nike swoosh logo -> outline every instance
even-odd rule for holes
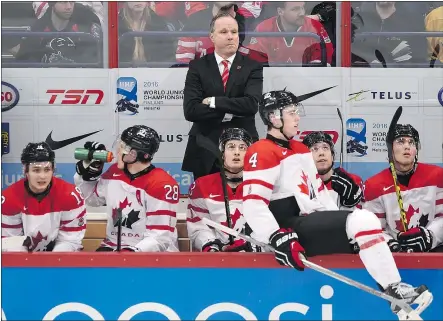
[[[103,130],[99,130],[86,134],[67,139],[59,141],[54,141],[52,138],[52,133],[53,131],[50,132],[45,141],[51,148],[53,150],[55,150],[60,149],[77,141],[81,140],[85,138],[101,131]]]
[[[392,185],[388,187],[384,187],[383,190],[383,191],[387,191],[388,190],[395,185]]]
[[[286,151],[282,151],[282,154],[285,155],[287,154],[287,149]]]
[[[333,86],[320,90],[316,91],[302,95],[298,96],[298,102],[301,102],[308,99],[313,97],[317,95],[333,88],[337,87],[338,86]]]
[[[113,177],[117,177],[122,175],[120,174],[115,174],[114,172]]]
[[[221,195],[218,194],[216,195],[210,194],[209,197],[212,198],[219,196]]]

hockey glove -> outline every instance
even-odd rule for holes
[[[228,244],[223,247],[223,252],[261,252],[261,248],[244,240],[240,239],[239,240],[235,240],[233,244]]]
[[[423,227],[415,227],[405,232],[398,233],[397,238],[403,252],[427,252],[431,250],[433,241],[433,237],[430,231]]]
[[[298,241],[298,237],[296,233],[291,229],[281,228],[272,234],[269,239],[270,243],[275,249],[275,258],[279,264],[295,268],[300,271],[303,271],[305,267],[301,260],[299,256],[301,254],[305,256],[305,251]]]
[[[340,205],[347,207],[352,207],[358,204],[362,196],[362,191],[359,185],[355,183],[353,179],[343,170],[340,168],[335,168],[332,175],[331,180],[331,185],[333,190],[337,192],[340,197]]]
[[[387,243],[392,253],[393,252],[401,252],[401,250],[402,250],[400,245],[399,242],[394,239],[392,239],[387,242]]]
[[[224,244],[218,239],[216,239],[214,240],[209,242],[203,245],[202,250],[202,252],[221,252],[223,248]]]
[[[79,175],[81,175],[84,181],[94,181],[98,179],[102,173],[104,165],[104,161],[93,160],[91,161],[81,161],[77,162],[76,166],[76,170]],[[88,151],[106,150],[105,145],[97,142],[85,142],[84,148],[90,150]]]

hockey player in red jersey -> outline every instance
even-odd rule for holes
[[[358,176],[354,174],[348,173],[343,169],[339,167],[333,168],[335,152],[333,140],[330,135],[322,131],[315,131],[305,136],[302,143],[309,148],[312,154],[319,175],[337,205],[343,210],[352,209],[359,203],[362,197],[362,179]]]
[[[259,104],[259,113],[268,130],[266,138],[262,139],[250,146],[245,156],[243,191],[243,215],[258,241],[269,243],[275,248],[275,258],[280,264],[303,270],[304,266],[300,259],[299,255],[311,256],[350,252],[349,239],[355,239],[360,248],[359,255],[368,272],[377,283],[381,285],[386,293],[409,304],[420,304],[416,310],[420,314],[432,301],[432,295],[425,285],[415,288],[408,284],[403,283],[391,252],[383,236],[380,222],[373,212],[362,209],[351,211],[340,211],[318,174],[312,155],[308,148],[300,142],[292,139],[297,133],[299,129],[300,114],[304,112],[302,104],[293,93],[285,91],[272,91],[265,94]],[[394,305],[390,306],[395,314],[403,314],[403,310]]]
[[[221,178],[221,173],[214,173],[199,178],[191,185],[189,192],[189,201],[187,213],[187,224],[188,232],[193,248],[203,252],[255,252],[260,251],[257,247],[241,239],[237,239],[230,243],[228,237],[225,233],[210,228],[202,222],[201,217],[206,217],[211,220],[222,224],[227,225],[227,221],[223,189],[223,182]],[[222,133],[219,140],[219,149],[223,156],[224,163],[224,167],[226,174],[230,213],[230,220],[233,228],[237,230],[243,230],[245,221],[241,213],[243,191],[242,189],[244,158],[247,148],[252,144],[253,140],[249,133],[243,129],[237,128],[229,128]]]
[[[160,145],[160,138],[156,131],[144,125],[135,125],[124,130],[116,142],[117,154],[117,163],[113,164],[102,176],[103,162],[95,160],[91,162],[79,161],[76,168],[77,172],[74,177],[75,183],[82,191],[85,196],[86,203],[91,206],[107,206],[107,223],[106,238],[96,251],[113,251],[117,248],[118,236],[118,211],[122,210],[121,237],[121,251],[150,252],[178,252],[178,246],[176,224],[176,214],[179,197],[179,186],[172,176],[162,169],[154,167],[151,162]],[[92,150],[106,149],[103,144],[87,142],[84,147]]]
[[[46,142],[29,143],[24,149],[21,155],[21,162],[24,168],[25,178],[18,181],[2,191],[2,238],[23,236],[24,242],[17,247],[7,249],[7,251],[34,252],[40,251],[69,252],[78,251],[83,248],[82,243],[86,227],[86,210],[82,194],[74,185],[54,176],[55,162],[55,154]]]
[[[400,208],[398,203],[392,175],[388,167],[365,182],[363,207],[375,213],[380,218],[384,236],[393,252],[423,252],[434,251],[443,252],[443,167],[418,162],[418,153],[420,146],[419,132],[412,126],[397,124],[392,137],[387,139],[387,144],[392,144],[394,164],[403,202],[403,207],[406,213],[407,225],[405,230],[400,217]]]
[[[321,49],[319,40],[311,37],[264,37],[256,36],[251,38],[248,48],[256,51],[265,53],[268,57],[270,65],[273,63],[284,63],[288,62],[308,64],[314,62],[321,62]],[[304,2],[283,2],[278,8],[278,15],[262,22],[256,27],[255,32],[308,32],[316,34],[322,38],[326,47],[326,63],[331,64],[334,49],[330,39],[326,31],[320,22],[305,16]]]

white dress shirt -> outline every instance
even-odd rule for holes
[[[219,55],[215,52],[214,53],[214,54],[217,64],[219,68],[220,75],[222,75],[224,70],[224,66],[223,62],[225,59],[224,59]],[[226,59],[228,61],[228,69],[230,70],[231,67],[235,58],[236,54],[233,55]],[[233,118],[233,114],[226,113],[222,122],[229,121]],[[209,107],[213,108],[217,107],[215,105],[215,97],[210,97],[210,102]]]

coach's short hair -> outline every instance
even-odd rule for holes
[[[210,24],[210,33],[213,33],[215,29],[214,30],[215,23],[217,20],[223,17],[230,17],[234,19],[235,21],[235,19],[230,13],[226,11],[221,9],[218,14],[213,17]]]

